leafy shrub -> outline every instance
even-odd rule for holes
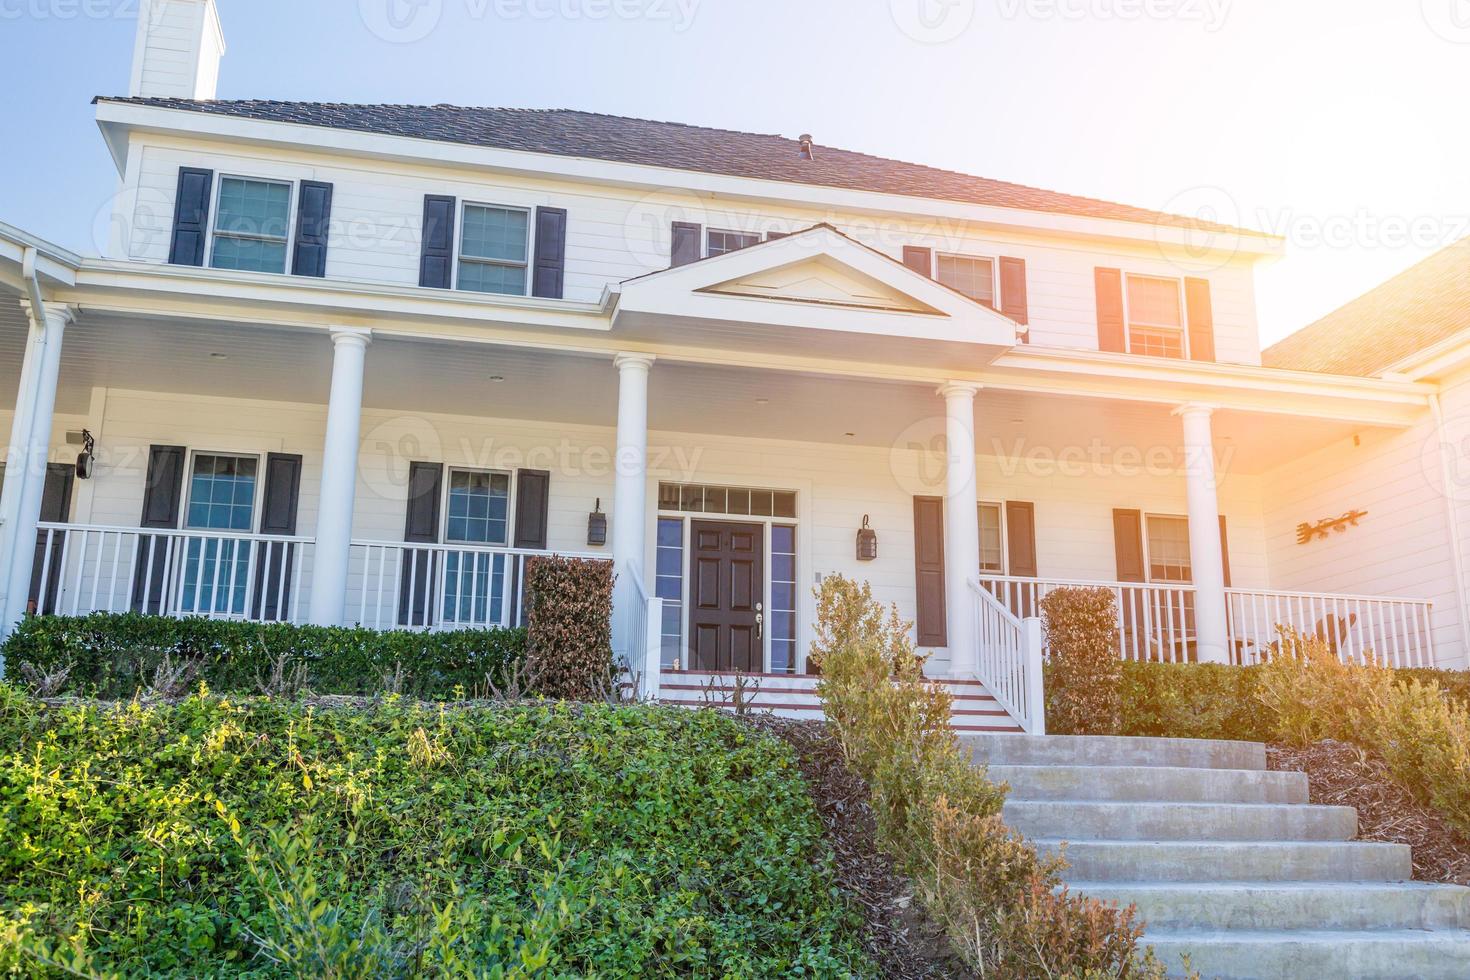
[[[1118,735],[1122,732],[1121,665],[1117,643],[1117,606],[1111,589],[1065,588],[1050,592],[1041,602],[1051,663],[1048,679],[1053,693],[1048,706],[1048,724],[1059,730],[1081,735]]]
[[[369,708],[196,696],[174,704],[42,704],[0,685],[0,915],[0,973],[43,974],[43,960],[85,974],[272,977],[547,976],[871,976],[855,933],[860,923],[836,893],[830,850],[790,748],[717,712],[552,703],[494,708],[388,700]]]
[[[904,629],[894,632],[880,625],[871,635],[858,629],[825,650],[818,694],[850,766],[869,783],[881,846],[915,882],[926,906],[944,926],[953,944],[982,975],[1003,977],[1084,976],[1162,977],[1163,971],[1150,955],[1139,956],[1134,912],[1058,893],[1060,862],[1042,860],[1031,846],[1004,826],[1000,815],[1005,795],[977,769],[949,727],[951,699],[944,687],[926,681]],[[833,639],[854,623],[883,624],[893,621],[864,590],[833,576],[819,590],[819,609],[838,611],[839,621],[819,625],[818,635]]]
[[[528,560],[526,572],[529,609],[527,642],[528,668],[537,690],[551,697],[585,700],[601,697],[609,688],[613,672],[610,625],[614,576],[610,562],[537,556]]]
[[[250,694],[303,685],[319,694],[372,695],[383,691],[385,675],[400,674],[401,693],[421,698],[449,698],[487,689],[487,675],[497,682],[525,654],[525,630],[473,630],[439,633],[305,626],[99,613],[84,617],[31,617],[22,622],[3,646],[6,678],[49,675],[69,666],[63,693],[123,700],[153,687],[162,667],[167,674],[192,664],[198,678],[215,691]]]
[[[910,626],[902,621],[895,606],[886,612],[874,599],[870,582],[857,583],[842,576],[830,576],[816,594],[818,604],[814,639],[808,661],[809,669],[820,670],[823,659],[829,654],[866,640],[877,644],[887,652],[896,671],[917,657],[909,637]]]

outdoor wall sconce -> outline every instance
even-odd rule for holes
[[[876,531],[871,529],[869,515],[864,515],[862,527],[857,534],[857,561],[875,561],[878,556],[878,541]]]
[[[75,469],[76,477],[81,480],[90,480],[93,474],[95,463],[95,439],[89,430],[82,429],[82,439],[84,450],[77,458]]]
[[[601,547],[606,544],[608,523],[606,515],[600,509],[600,499],[598,497],[594,512],[589,515],[587,541],[588,545],[592,547]]]

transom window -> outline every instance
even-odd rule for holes
[[[290,231],[291,183],[234,177],[221,177],[214,228],[211,264],[213,268],[276,273],[285,273]]]
[[[1186,357],[1186,347],[1181,282],[1177,279],[1128,275],[1126,295],[1129,352],[1136,354],[1162,357],[1181,358]]]
[[[1005,574],[1002,513],[1000,504],[979,504],[980,559],[982,571],[1000,574]]]
[[[465,470],[450,470],[445,538],[447,542],[460,543],[503,545],[508,542],[508,520],[510,481],[508,474]]]
[[[782,518],[796,518],[797,494],[792,492],[686,484],[662,483],[659,487],[659,509],[664,511],[751,516],[772,516]]]
[[[935,258],[935,278],[942,284],[949,287],[976,301],[991,307],[995,307],[995,267],[993,259],[940,253]]]
[[[529,243],[529,212],[520,209],[466,204],[463,211],[458,278],[459,290],[512,295],[525,295],[527,291]]]
[[[733,231],[712,229],[707,232],[707,257],[713,257],[753,246],[761,242],[761,236],[757,233],[749,233]]]
[[[1149,515],[1146,520],[1146,539],[1150,582],[1165,584],[1174,583],[1187,584],[1192,582],[1192,574],[1188,523],[1187,518]]]

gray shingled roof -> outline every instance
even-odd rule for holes
[[[522,151],[884,193],[1036,211],[1238,233],[1242,230],[1129,206],[817,145],[813,160],[802,159],[796,139],[566,110],[536,110],[448,106],[360,105],[265,101],[202,101],[156,98],[99,98],[95,101],[138,105]]]
[[[1397,362],[1470,328],[1470,237],[1444,249],[1318,321],[1302,329],[1263,352],[1263,363],[1270,367],[1366,377],[1377,376]]]

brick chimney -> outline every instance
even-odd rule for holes
[[[141,0],[129,92],[129,96],[199,100],[213,100],[216,96],[219,65],[226,50],[215,0]]]

